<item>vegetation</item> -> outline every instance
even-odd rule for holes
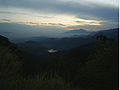
[[[2,40],[4,38],[2,36],[2,39],[0,38],[1,41],[0,46],[0,89],[3,90],[117,90],[118,88],[118,45],[115,43],[105,43],[108,41],[106,40],[99,42],[99,41],[91,45],[90,43],[87,48],[86,50],[86,46],[80,47],[75,48],[64,53],[60,52],[53,55],[49,55],[45,56],[39,60],[35,60],[31,59],[27,60],[28,59],[23,59],[20,54],[21,53],[18,48],[18,47],[13,44],[12,44],[6,39]],[[100,36],[99,39],[100,41]],[[84,49],[82,48],[85,47]]]
[[[68,84],[59,76],[55,74],[48,74],[50,75],[45,74],[32,76],[30,75],[24,76],[23,71],[24,67],[23,69],[24,64],[23,61],[25,60],[21,60],[20,56],[18,56],[18,52],[17,48],[6,39],[5,40],[1,40],[0,47],[0,89],[3,90],[73,90],[71,86],[70,88],[70,84]]]

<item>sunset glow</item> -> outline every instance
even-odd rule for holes
[[[12,23],[23,24],[33,26],[46,26],[59,27],[66,30],[69,30],[69,27],[76,27],[77,30],[77,28],[92,29],[108,29],[114,27],[112,26],[117,27],[118,25],[118,17],[117,15],[118,5],[116,0],[110,1],[107,0],[103,2],[103,0],[98,1],[94,0],[65,0],[67,1],[61,0],[47,0],[43,1],[39,0],[21,0],[19,3],[14,0],[10,0],[12,1],[5,1],[7,2],[0,1],[0,23]],[[71,28],[73,29],[75,28]]]
[[[98,26],[102,24],[100,23],[104,21],[92,20],[81,19],[71,15],[66,15],[62,14],[64,15],[56,14],[46,14],[48,15],[40,13],[36,13],[34,14],[29,12],[27,13],[19,13],[19,17],[18,15],[16,16],[17,15],[13,13],[15,12],[10,11],[12,12],[5,11],[8,12],[8,15],[3,14],[5,13],[1,14],[0,21],[2,24],[3,22],[14,23],[25,24],[33,26],[56,26],[64,28],[72,26],[76,26],[87,25],[94,25]],[[15,10],[17,10],[16,8]]]

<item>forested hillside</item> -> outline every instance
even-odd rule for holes
[[[100,35],[94,43],[89,44],[78,47],[62,52],[62,51],[55,53],[48,54],[38,59],[29,59],[24,57],[22,49],[16,45],[11,43],[8,39],[2,36],[0,36],[0,89],[3,90],[117,90],[118,88],[118,44],[117,42],[111,43],[106,43],[109,42],[107,39]]]

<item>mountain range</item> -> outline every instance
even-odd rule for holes
[[[64,34],[67,36],[67,35],[70,36],[77,36],[82,35],[80,36],[88,35],[92,33],[91,31],[88,31],[84,29],[78,29],[76,30],[70,30],[65,32]]]
[[[17,43],[17,45],[14,44],[9,41],[8,38],[4,37],[0,35],[0,67],[1,65],[0,74],[1,72],[0,77],[2,81],[0,79],[0,87],[2,87],[2,90],[10,90],[11,88],[15,89],[15,87],[19,87],[22,90],[24,89],[24,87],[28,89],[29,86],[31,90],[37,89],[33,87],[36,86],[37,87],[42,86],[37,90],[46,90],[46,85],[47,83],[47,88],[52,87],[52,90],[57,84],[61,86],[59,87],[64,87],[63,84],[65,82],[61,82],[61,79],[66,82],[71,83],[71,86],[77,87],[77,89],[87,87],[92,89],[97,88],[94,90],[98,90],[98,86],[99,87],[101,87],[99,90],[103,90],[105,88],[105,90],[117,90],[118,78],[119,78],[118,74],[119,72],[118,67],[119,69],[118,63],[119,59],[118,46],[118,41],[112,41],[112,43],[105,43],[109,41],[102,42],[98,42],[98,40],[96,40],[96,36],[103,36],[101,35],[114,39],[112,40],[118,39],[118,35],[119,29],[110,29],[112,30],[107,30],[95,32],[90,35],[88,35],[81,37],[81,34],[79,37],[55,38],[46,38],[41,37],[33,38],[30,40],[26,41],[22,43]],[[55,77],[59,77],[61,78],[53,78],[53,77],[55,72]],[[49,77],[50,77],[54,79],[48,79],[47,81],[45,80]],[[54,90],[63,90],[58,88]],[[76,89],[70,89],[70,88],[67,90],[76,90]],[[45,76],[41,76],[41,75],[45,75]],[[48,77],[46,77],[47,74]],[[50,85],[53,84],[53,86]],[[107,86],[108,89],[106,89]],[[33,76],[38,76],[36,77]],[[67,81],[69,80],[70,82]],[[42,87],[44,86],[45,88]]]
[[[57,50],[57,53],[61,52],[63,53],[65,51],[71,50],[71,49],[79,47],[81,49],[79,50],[90,49],[86,47],[91,47],[91,44],[95,42],[97,42],[96,37],[97,36],[101,35],[102,34],[110,38],[113,38],[114,40],[114,42],[118,42],[118,33],[119,29],[112,29],[110,30],[106,30],[94,32],[92,32],[88,35],[83,35],[85,36],[78,35],[77,37],[71,36],[73,37],[56,38],[42,37],[35,37],[30,39],[32,40],[25,41],[21,43],[16,43],[18,46],[22,48],[25,52],[25,53],[29,53],[30,54],[29,57],[32,53],[33,57],[35,54],[35,57],[40,56],[42,57],[44,55],[48,55],[49,53],[48,51],[52,49],[53,50]],[[79,30],[77,31],[69,31],[72,32],[82,32],[80,31]],[[81,31],[83,32],[88,32],[83,30]],[[70,32],[65,32],[68,33]]]

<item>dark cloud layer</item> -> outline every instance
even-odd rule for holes
[[[89,4],[77,3],[72,1],[70,2],[64,2],[56,0],[18,0],[20,1],[16,0],[0,0],[0,6],[5,7],[14,7],[27,9],[34,10],[38,12],[51,13],[68,14],[72,14],[80,18],[88,19],[92,18],[90,19],[93,19],[108,20],[116,22],[118,22],[118,9],[117,7],[113,7],[101,5],[91,4],[87,3]]]
[[[0,20],[5,21],[11,21],[8,19],[0,19]]]

